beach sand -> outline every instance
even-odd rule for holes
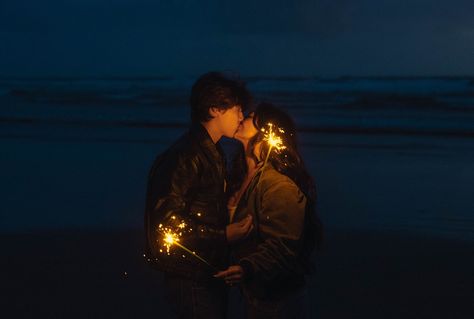
[[[321,216],[326,226],[327,239],[324,251],[316,258],[317,272],[310,278],[308,292],[311,318],[438,318],[471,319],[474,315],[474,263],[472,181],[474,177],[472,140],[451,140],[386,137],[378,144],[377,137],[349,136],[331,134],[301,139],[307,165],[317,181]],[[3,144],[9,151],[2,161],[4,208],[2,215],[4,232],[0,236],[0,265],[1,315],[5,318],[37,317],[42,318],[139,318],[147,316],[167,318],[170,310],[161,294],[162,275],[147,266],[142,256],[143,236],[141,228],[147,170],[158,150],[154,144],[42,142],[12,140]],[[230,318],[242,318],[240,294],[235,288],[232,292]]]
[[[376,232],[353,232],[328,228],[325,249],[316,257],[317,271],[310,279],[308,291],[311,318],[472,318],[474,311],[473,273],[474,265],[474,248],[471,243],[452,239],[414,236]],[[161,294],[162,275],[149,267],[145,262],[142,255],[143,235],[141,231],[90,232],[70,231],[17,235],[1,235],[0,242],[2,257],[0,266],[2,318],[38,317],[43,318],[138,318],[148,316],[167,319],[169,309]],[[231,313],[228,318],[238,318],[242,315],[238,290],[231,292]]]

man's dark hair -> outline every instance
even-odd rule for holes
[[[210,72],[201,76],[195,83],[192,88],[190,100],[191,112],[191,119],[193,123],[209,121],[212,117],[209,113],[210,107],[215,107],[222,110],[231,108],[236,105],[242,106],[242,111],[245,112],[251,102],[251,96],[245,86],[245,83],[236,77],[231,77],[219,72]]]

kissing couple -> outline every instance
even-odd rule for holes
[[[147,262],[164,274],[162,290],[174,318],[227,318],[229,288],[238,286],[244,298],[246,317],[251,318],[306,318],[306,278],[312,271],[311,255],[322,243],[322,227],[316,213],[316,187],[298,150],[296,126],[288,113],[271,104],[261,103],[253,108],[251,95],[242,80],[218,72],[210,72],[201,76],[193,85],[190,98],[191,124],[189,130],[156,158],[149,172],[145,213],[145,227],[146,237],[145,254]],[[233,138],[240,142],[240,147],[228,168],[224,152],[219,142],[222,137]],[[271,138],[276,138],[279,143],[273,144]]]

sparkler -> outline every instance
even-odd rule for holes
[[[174,231],[168,227],[164,227],[161,223],[158,228],[158,232],[163,233],[163,245],[166,249],[166,253],[170,256],[170,248],[174,245],[179,247],[188,253],[201,261],[207,265],[215,271],[219,271],[207,261],[203,258],[180,243],[180,239],[182,235],[183,231],[186,231],[186,225],[183,221],[178,226],[179,231]],[[159,252],[164,252],[161,248]],[[175,219],[175,216],[172,216],[172,219]]]
[[[282,138],[275,133],[273,124],[269,122],[268,124],[267,122],[268,129],[262,128],[261,130],[264,134],[264,136],[263,141],[267,143],[268,143],[269,147],[262,169],[262,173],[261,173],[257,182],[257,187],[259,183],[262,175],[267,163],[272,150],[275,149],[277,153],[278,152],[282,150],[286,149],[286,147],[283,143]],[[283,129],[276,127],[276,129],[280,133],[286,133]]]

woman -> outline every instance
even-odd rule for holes
[[[321,225],[315,215],[315,204],[316,196],[314,184],[304,165],[297,148],[296,131],[293,121],[285,112],[269,104],[261,104],[243,122],[234,137],[242,143],[243,149],[234,162],[234,169],[230,179],[230,188],[233,193],[229,201],[229,210],[232,222],[241,220],[250,214],[254,221],[254,229],[247,239],[233,247],[233,254],[236,260],[236,264],[217,274],[216,277],[223,278],[229,286],[241,282],[249,318],[297,318],[304,317],[304,307],[305,276],[311,269],[310,255],[314,248],[321,243]],[[265,140],[265,132],[261,131],[269,128],[268,123],[272,123],[272,127],[286,148],[279,150],[271,148]],[[269,153],[266,165],[265,160]]]

